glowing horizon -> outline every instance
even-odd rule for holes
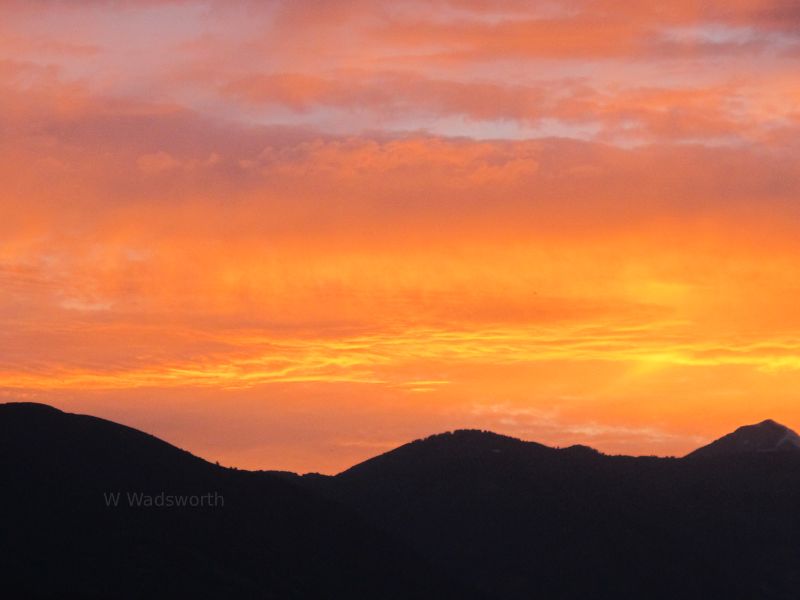
[[[173,0],[33,3],[11,0],[0,5],[0,400],[34,400],[131,424],[211,460],[243,467],[333,472],[404,442],[449,429],[475,427],[555,445],[583,443],[611,453],[682,454],[740,425],[769,418],[800,425],[799,196],[800,9],[778,0],[625,3],[614,0],[559,2],[436,0],[424,3]]]

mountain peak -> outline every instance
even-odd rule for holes
[[[701,456],[707,457],[771,452],[800,451],[800,436],[796,432],[772,419],[767,419],[756,424],[743,426],[711,443],[692,452],[688,455],[694,457]]]
[[[52,406],[46,404],[34,402],[21,401],[19,402],[9,402],[0,404],[0,411],[6,414],[41,414],[48,413],[52,414],[61,413],[63,412]]]

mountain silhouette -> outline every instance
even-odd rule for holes
[[[608,456],[581,445],[558,449],[487,432],[466,430],[437,435],[411,443],[350,468],[333,478],[304,478],[307,484],[358,510],[362,515],[410,544],[444,572],[493,598],[600,599],[760,599],[797,598],[800,570],[800,453],[759,453],[683,458]]]
[[[147,434],[97,418],[64,413],[42,404],[0,404],[0,475],[4,484],[3,582],[27,596],[150,597],[371,598],[603,599],[677,599],[772,600],[797,598],[800,581],[800,452],[788,451],[795,444],[791,430],[770,421],[740,429],[683,458],[608,456],[582,445],[559,449],[485,431],[459,430],[411,442],[333,476],[241,471],[213,465]],[[198,496],[212,492],[224,497],[224,507],[145,508],[127,505],[124,495],[118,507],[106,507],[107,491]]]
[[[769,419],[757,424],[744,426],[704,447],[700,448],[688,455],[694,457],[703,457],[726,456],[764,452],[800,452],[800,436],[790,428]]]
[[[11,597],[61,597],[338,598],[454,598],[468,593],[440,576],[411,550],[339,504],[278,475],[234,470],[216,466],[143,432],[94,417],[69,414],[41,404],[15,403],[0,405],[0,472],[3,522],[2,564],[4,591]],[[175,502],[197,498],[203,506],[165,507],[167,495]],[[154,506],[141,505],[150,497]]]

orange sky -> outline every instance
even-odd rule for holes
[[[552,444],[586,443],[608,452],[681,454],[740,424],[769,418],[800,426],[800,164],[800,7],[783,0],[720,0],[671,2],[474,0],[378,1],[115,1],[32,2],[8,0],[0,12],[0,399],[38,401],[135,425],[212,460],[244,467],[333,472],[411,439],[456,427],[479,427]]]

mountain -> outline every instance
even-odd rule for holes
[[[800,436],[791,429],[772,420],[768,419],[758,424],[743,426],[706,446],[700,448],[689,454],[690,457],[714,457],[769,452],[800,452]]]
[[[241,471],[216,466],[144,433],[100,419],[64,413],[40,404],[0,404],[0,508],[4,517],[0,562],[4,588],[25,596],[136,597],[228,597],[332,599],[455,598],[578,600],[675,600],[795,600],[800,581],[800,452],[786,451],[794,437],[773,421],[745,427],[705,447],[725,450],[700,451],[683,458],[608,456],[582,445],[560,449],[483,431],[464,430],[436,435],[404,445],[333,476]],[[130,506],[125,493],[197,497],[212,493],[224,498],[224,505],[179,508]],[[106,506],[109,492],[121,493],[119,506]]]
[[[366,518],[404,540],[445,573],[494,598],[601,599],[762,599],[795,598],[800,578],[800,453],[751,454],[741,459],[698,460],[648,457],[607,456],[582,446],[558,449],[482,431],[458,431],[415,441],[328,478],[304,478],[306,484],[354,508]]]
[[[349,598],[431,598],[460,597],[468,592],[442,578],[402,543],[356,516],[354,512],[284,477],[218,467],[143,432],[94,417],[70,414],[39,404],[13,403],[0,405],[0,507],[3,517],[0,559],[4,589],[25,597],[146,597]],[[166,506],[185,501],[199,506]]]

